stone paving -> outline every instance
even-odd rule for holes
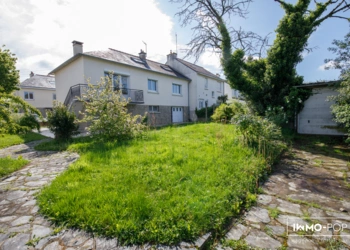
[[[258,195],[257,204],[245,213],[244,217],[234,224],[225,236],[227,242],[234,241],[242,241],[254,249],[350,249],[350,169],[347,161],[338,157],[331,157],[294,148],[278,165],[275,171],[262,186],[263,194]],[[316,226],[314,230],[296,230],[297,224],[310,226],[318,224],[323,228]],[[219,244],[216,249],[231,249]],[[326,229],[329,224],[330,230]]]

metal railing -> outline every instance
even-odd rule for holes
[[[81,98],[83,93],[85,93],[89,85],[85,84],[78,84],[71,87],[70,88],[65,99],[64,103],[68,108],[72,104],[74,100],[77,100],[77,97]],[[125,98],[128,99],[130,98],[130,103],[134,104],[141,103],[139,104],[144,103],[144,99],[143,90],[142,90],[123,88],[114,87],[114,91],[119,90],[121,90],[122,93]]]

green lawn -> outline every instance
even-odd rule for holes
[[[3,148],[8,147],[14,145],[25,143],[32,141],[48,138],[40,134],[32,132],[29,132],[29,133],[18,135],[0,134],[0,148]]]
[[[37,199],[42,213],[48,216],[56,223],[82,229],[106,236],[116,237],[124,244],[148,242],[170,244],[193,240],[199,236],[210,231],[220,231],[230,218],[238,214],[248,196],[251,201],[256,187],[256,180],[260,173],[265,171],[265,161],[254,154],[252,150],[240,146],[237,139],[237,133],[233,125],[211,124],[198,124],[181,127],[171,127],[148,132],[147,138],[121,144],[99,143],[81,139],[70,145],[67,149],[79,151],[81,158],[72,165],[49,186],[43,189]]]
[[[18,170],[27,164],[29,161],[24,159],[20,157],[17,159],[13,159],[9,157],[5,157],[7,158],[0,158],[0,177],[6,176],[7,175],[17,170]]]

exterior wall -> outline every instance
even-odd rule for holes
[[[148,124],[151,126],[162,126],[172,124],[172,106],[159,106],[159,112],[155,113],[149,113],[148,110],[149,105],[128,105],[128,110],[134,115],[145,115],[146,111],[148,114]],[[184,106],[180,106],[184,109],[184,122],[188,122],[189,120],[189,108]]]
[[[83,57],[79,57],[79,58],[72,62],[55,73],[55,80],[56,86],[57,100],[63,103],[71,86],[84,83],[84,61]]]
[[[217,104],[218,97],[224,95],[224,88],[223,83],[216,80],[209,78],[204,77],[206,76],[198,75],[197,80],[197,108],[199,108],[199,99],[208,100],[208,106],[213,106],[211,105]],[[206,79],[208,79],[208,87],[207,89],[205,85],[206,83]],[[220,91],[218,87],[218,86],[220,82]],[[214,97],[212,94],[214,91]]]
[[[298,114],[298,133],[303,134],[308,134],[331,135],[344,135],[344,133],[337,130],[336,128],[337,124],[333,120],[333,116],[330,107],[334,102],[327,100],[328,96],[339,94],[328,87],[324,87],[320,88],[313,88],[313,95],[309,99],[305,101],[303,110]]]
[[[187,80],[165,75],[150,71],[127,66],[111,62],[99,60],[94,58],[84,57],[84,75],[86,78],[90,78],[90,83],[95,84],[104,76],[104,72],[113,72],[121,75],[128,76],[128,88],[133,89],[143,90],[144,96],[144,105],[171,106],[188,106],[188,82]],[[158,89],[157,94],[148,90],[148,79],[156,80]],[[172,83],[181,85],[181,95],[176,95],[172,94]]]
[[[20,97],[24,100],[29,104],[38,109],[39,109],[43,116],[46,117],[46,109],[51,109],[53,106],[53,94],[57,91],[53,89],[47,89],[41,88],[43,89],[37,88],[21,88],[20,90],[16,91],[16,95]],[[34,98],[33,100],[25,100],[24,97],[24,92],[33,92]]]

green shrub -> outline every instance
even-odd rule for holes
[[[243,103],[238,101],[233,101],[232,103],[228,104],[223,103],[218,107],[215,109],[214,113],[211,117],[212,120],[216,122],[219,122],[223,120],[228,121],[230,121],[234,115],[243,114],[247,114],[249,111],[246,105],[246,104]]]
[[[268,163],[274,163],[278,158],[285,146],[282,141],[283,139],[280,127],[268,120],[264,118],[250,114],[245,115],[237,115],[232,118],[232,123],[236,124],[243,137],[243,144],[244,144],[257,150],[258,153],[264,156]]]
[[[37,129],[38,133],[40,133],[40,125],[37,119],[34,115],[30,114],[27,114],[23,116],[19,119],[19,125],[24,127],[28,127],[30,130]]]
[[[204,108],[200,109],[195,108],[195,112],[198,118],[205,118],[206,110],[205,106]],[[208,106],[207,109],[207,117],[210,118],[213,114],[216,107],[216,105],[211,105],[213,106]]]
[[[56,141],[57,140],[68,140],[74,135],[78,134],[79,125],[77,124],[77,120],[75,115],[73,112],[69,112],[64,104],[55,101],[54,106],[52,111],[49,110],[47,113],[48,125],[49,130],[53,133],[54,133]]]
[[[96,85],[89,84],[86,92],[80,100],[84,103],[85,109],[83,122],[90,124],[87,129],[93,137],[98,137],[105,140],[115,140],[119,141],[128,140],[139,136],[143,133],[147,126],[141,122],[146,119],[140,115],[136,115],[134,116],[129,113],[127,107],[129,100],[124,97],[121,90],[114,91],[110,77],[100,79],[102,80]]]

